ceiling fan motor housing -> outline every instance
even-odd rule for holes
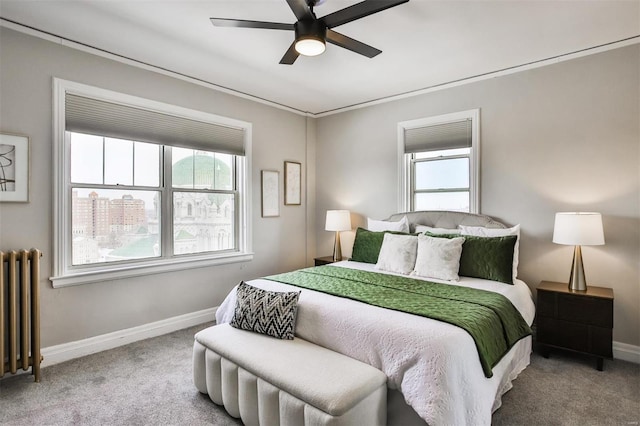
[[[298,21],[294,24],[295,34],[295,40],[308,39],[314,39],[325,43],[326,39],[326,32],[327,28],[325,23],[320,20],[305,20],[307,19]]]

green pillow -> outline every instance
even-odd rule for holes
[[[424,234],[436,237],[453,238],[461,236],[465,238],[462,248],[462,252],[460,262],[459,275],[479,278],[501,282],[508,284],[513,284],[513,263],[514,247],[517,239],[516,235],[500,237],[483,237],[455,234],[432,234],[428,232]]]
[[[357,229],[353,247],[351,260],[360,262],[376,264],[378,260],[378,258],[383,241],[385,233],[389,233],[403,235],[417,235],[394,231],[371,231],[358,227]]]
[[[378,256],[380,251],[384,236],[384,232],[377,232],[371,231],[358,227],[357,229],[353,247],[351,260],[366,263],[377,263]]]

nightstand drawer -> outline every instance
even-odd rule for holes
[[[544,344],[591,354],[593,355],[612,358],[612,330],[608,328],[589,326],[582,324],[543,317],[537,318],[537,342]]]
[[[613,328],[613,301],[609,299],[605,299],[590,297],[578,296],[567,294],[557,294],[557,319],[610,328]]]
[[[558,320],[546,317],[539,317],[537,320],[537,342],[583,352],[587,352],[589,344],[589,333],[588,326],[584,324]]]

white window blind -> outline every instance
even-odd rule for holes
[[[408,154],[419,152],[450,149],[467,148],[472,146],[472,120],[466,119],[461,121],[433,124],[421,127],[409,128],[404,128],[404,152]]]
[[[195,120],[159,112],[67,93],[65,97],[65,124],[68,131],[110,137],[114,138],[211,151],[236,155],[244,155],[244,129],[237,128]]]

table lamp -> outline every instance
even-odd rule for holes
[[[588,212],[556,212],[553,237],[553,242],[557,244],[570,245],[575,245],[574,253],[569,282],[569,290],[574,291],[586,291],[587,287],[582,259],[581,248],[582,245],[602,245],[605,243],[603,229],[602,218],[600,213]]]
[[[342,260],[341,246],[340,241],[340,231],[344,231],[351,230],[350,212],[347,210],[328,210],[326,213],[326,217],[325,230],[330,231],[335,231],[335,238],[333,256],[333,261],[338,261]]]

